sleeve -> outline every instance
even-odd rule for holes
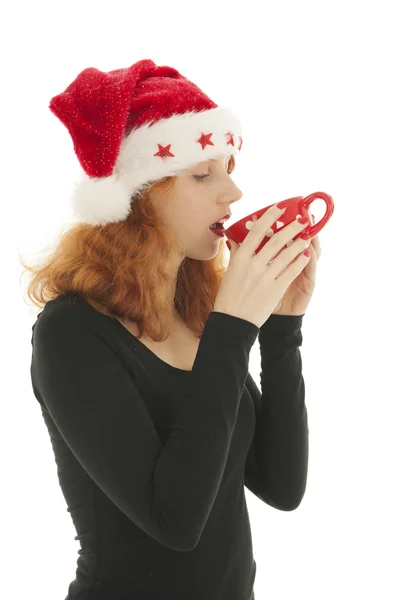
[[[162,444],[137,388],[123,364],[101,332],[86,315],[73,310],[74,306],[63,305],[39,316],[32,339],[31,375],[34,392],[51,416],[60,433],[78,461],[98,486],[128,518],[155,540],[177,551],[191,551],[198,543],[220,486],[248,370],[249,352],[260,330],[253,323],[224,313],[211,312],[205,325],[194,364],[191,380],[192,387],[181,407],[167,442]]]
[[[273,315],[261,326],[259,337],[261,360],[261,392],[249,372],[246,382],[247,388],[253,400],[256,418],[255,433],[245,462],[245,486],[265,503],[280,510],[289,511],[296,509],[302,501],[306,487],[308,467],[309,433],[300,347],[302,343],[301,329],[303,316]]]

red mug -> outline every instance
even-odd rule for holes
[[[309,234],[311,239],[317,235],[320,230],[324,227],[332,215],[334,210],[334,203],[332,197],[328,194],[324,192],[315,192],[305,197],[300,196],[287,199],[287,207],[285,211],[271,227],[265,235],[265,239],[263,240],[255,251],[255,255],[260,251],[269,240],[272,235],[293,221],[298,214],[308,219],[309,224],[302,229],[293,239],[294,240],[301,235]],[[233,239],[236,243],[241,244],[244,240],[253,225],[268,209],[273,206],[273,204],[256,211],[250,214],[231,225],[225,232],[226,238]],[[317,223],[313,224],[309,210],[311,204],[316,198],[324,200],[326,206],[326,210],[324,215]]]

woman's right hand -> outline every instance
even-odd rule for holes
[[[288,248],[282,249],[287,243],[306,227],[309,223],[299,224],[296,219],[274,234],[259,252],[255,255],[255,250],[259,247],[266,233],[286,209],[279,209],[276,204],[265,211],[263,215],[256,221],[240,246],[234,241],[229,239],[232,249],[229,263],[216,298],[213,311],[222,312],[250,321],[258,327],[265,323],[293,280],[298,276],[308,263],[309,258],[302,254],[311,241],[298,237]],[[273,259],[272,263],[268,264]]]

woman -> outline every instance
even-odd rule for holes
[[[84,173],[72,196],[75,213],[81,221],[64,234],[53,254],[34,272],[28,295],[42,310],[32,328],[32,386],[50,436],[58,471],[59,482],[80,541],[76,575],[69,587],[67,599],[114,600],[248,600],[254,597],[253,586],[256,572],[244,485],[266,504],[279,510],[292,511],[300,504],[306,487],[308,456],[308,429],[300,355],[302,315],[265,314],[259,325],[246,313],[236,314],[215,303],[225,272],[223,239],[209,226],[231,214],[231,205],[243,196],[231,176],[242,141],[240,123],[229,110],[218,107],[207,95],[173,68],[142,59],[130,67],[105,73],[93,68],[83,70],[64,92],[51,99],[50,108],[68,129]],[[249,353],[258,335],[262,360],[261,393],[248,371]],[[298,271],[304,269],[305,259],[300,254]],[[275,209],[274,220],[282,213]]]

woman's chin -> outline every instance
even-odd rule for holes
[[[200,245],[200,239],[198,247],[189,249],[186,250],[185,254],[187,258],[191,258],[195,260],[210,260],[214,258],[218,255],[220,247],[221,242],[225,243],[226,236],[222,237],[218,236],[210,231],[208,232],[212,237],[208,241],[208,243]]]

